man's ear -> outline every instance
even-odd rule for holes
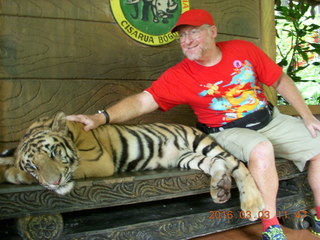
[[[214,25],[210,27],[210,30],[212,34],[213,38],[216,38],[218,34],[218,30],[216,26],[217,25]]]

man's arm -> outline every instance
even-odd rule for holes
[[[110,123],[119,123],[127,121],[133,119],[137,117],[154,111],[160,107],[156,102],[151,94],[147,92],[141,92],[141,93],[127,97],[122,100],[109,108],[105,110],[109,115],[110,119],[109,120]],[[84,130],[87,131],[97,128],[101,125],[105,124],[106,119],[103,114],[85,115],[81,114],[79,115],[71,115],[67,116],[67,120],[73,121],[80,122],[84,124]]]
[[[317,131],[320,131],[320,122],[314,116],[306,104],[301,94],[292,80],[289,76],[283,73],[279,79],[273,85],[273,86],[277,91],[279,93],[292,105],[303,119],[305,123],[306,126],[310,132],[313,137],[316,137],[317,133]]]

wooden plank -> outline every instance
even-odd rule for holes
[[[261,47],[261,41],[259,39],[243,37],[239,36],[232,36],[228,35],[218,32],[218,35],[216,40],[219,41],[226,41],[235,39],[239,39],[249,41],[255,44],[260,47]]]
[[[270,57],[274,60],[276,60],[276,44],[275,40],[276,32],[275,34],[274,7],[274,1],[272,0],[265,0],[261,2],[260,10],[261,14],[261,47],[264,51]],[[277,103],[277,94],[274,88],[265,86],[264,87],[268,100],[274,105],[278,104]]]
[[[102,178],[80,179],[75,181],[75,187],[69,194],[63,195],[58,195],[37,184],[26,185],[0,184],[0,219],[4,219],[21,216],[58,213],[67,212],[84,209],[89,209],[107,207],[151,201],[174,198],[209,192],[210,188],[210,176],[197,170],[183,170],[175,168],[168,170],[162,170],[122,173],[113,176]],[[298,177],[306,178],[306,172],[301,173],[291,161],[279,159],[276,163],[277,170],[281,181],[291,179],[295,182]],[[30,202],[30,204],[24,208],[20,207],[26,202]],[[302,190],[308,190],[305,186]],[[233,184],[233,189],[237,186]],[[236,198],[237,203],[239,198]],[[217,207],[222,206],[218,204]]]
[[[294,106],[288,105],[280,105],[282,106],[278,106],[278,107],[280,111],[281,112],[285,114],[296,116],[298,116],[298,115],[297,111],[292,107]],[[312,113],[319,116],[320,114],[320,105],[310,105],[308,106]]]
[[[65,21],[54,19],[46,19],[11,17],[2,17],[1,25],[2,33],[1,44],[3,51],[3,63],[0,67],[0,78],[68,78],[72,79],[79,78],[102,79],[155,79],[165,69],[173,65],[181,59],[180,50],[176,42],[165,46],[161,48],[153,48],[142,45],[130,40],[116,25],[96,22],[70,21]]]
[[[0,12],[2,15],[46,18],[93,21],[108,23],[115,23],[111,12],[109,0],[66,0],[62,1],[50,0],[0,0]],[[221,32],[229,34],[250,37],[259,37],[259,25],[257,24],[259,21],[259,1],[251,0],[240,0],[236,1],[232,0],[226,0],[200,1],[190,0],[191,8],[202,8],[211,11]]]
[[[63,195],[59,195],[38,185],[24,185],[0,184],[0,201],[1,205],[0,214],[0,219],[6,219],[14,217],[44,214],[49,214],[100,208],[160,200],[209,192],[210,177],[202,172],[193,170],[189,171],[177,169],[172,169],[160,171],[148,171],[133,173],[127,173],[109,177],[83,180],[77,180],[74,188],[69,194]],[[28,206],[21,208],[24,202],[31,202]]]
[[[59,5],[53,0],[0,0],[1,12],[0,20],[1,36],[0,44],[3,50],[3,63],[0,67],[0,78],[4,79],[11,78],[51,78],[72,79],[79,78],[102,79],[155,79],[166,69],[182,59],[179,46],[176,42],[157,48],[148,47],[136,42],[123,33],[113,20],[110,10],[109,1],[86,0],[71,0],[59,1]],[[232,39],[236,36],[255,41],[259,38],[256,21],[259,15],[255,10],[257,5],[256,1],[247,1],[243,0],[235,2],[229,1],[194,1],[192,6],[197,8],[201,7],[210,10],[214,13],[222,37],[224,34],[226,39]]]
[[[74,19],[90,21],[109,22],[114,22],[110,9],[110,5],[109,0],[43,0],[0,0],[0,14],[2,15],[32,17],[45,18]]]
[[[87,214],[88,216],[78,214],[78,217],[74,215],[65,221],[66,228],[66,234],[61,236],[61,240],[81,240],[102,239],[109,240],[138,239],[143,240],[156,239],[160,240],[171,239],[179,240],[186,239],[195,239],[198,237],[240,227],[246,225],[253,224],[253,222],[243,218],[239,207],[239,203],[235,198],[231,198],[226,204],[216,204],[212,203],[209,197],[204,195],[199,195],[188,198],[183,198],[176,200],[163,201],[156,203],[136,205],[132,207],[114,209],[104,209],[91,214]],[[302,209],[308,209],[308,207],[312,207],[313,201],[304,194],[293,193],[284,188],[281,188],[277,197],[277,209],[279,213],[295,214]],[[216,219],[210,219],[210,211],[216,212]],[[213,237],[210,239],[223,239]],[[305,178],[298,180],[305,181]],[[119,227],[112,227],[117,224]],[[232,214],[232,217],[226,213]],[[138,216],[133,218],[130,216]]]
[[[260,16],[259,7],[260,1],[252,0],[236,0],[238,1],[230,0],[225,1],[217,0],[212,0],[208,1],[191,1],[191,8],[199,8],[208,10],[213,16],[216,24],[220,33],[233,35],[235,37],[241,37],[260,38],[260,26],[259,24],[260,20]]]
[[[10,144],[15,145],[17,141],[21,138],[27,128],[38,118],[44,116],[52,116],[59,111],[63,111],[68,114],[79,113],[84,113],[93,114],[98,110],[110,105],[127,96],[140,92],[149,86],[151,82],[143,81],[116,81],[94,80],[75,80],[71,81],[65,80],[34,80],[29,79],[25,80],[9,80],[0,82],[0,104],[1,109],[7,109],[2,114],[0,120],[0,140],[2,149],[7,148]],[[173,109],[168,113],[157,111],[136,119],[129,123],[173,122],[194,125],[196,121],[191,109],[185,106],[180,106]]]
[[[2,65],[0,67],[0,78],[4,79],[11,78],[31,78],[74,79],[78,78],[89,79],[155,79],[166,69],[175,64],[183,58],[182,54],[177,42],[158,48],[147,47],[130,39],[116,25],[96,22],[65,21],[54,19],[44,19],[40,20],[35,18],[3,17],[0,25],[2,32],[2,37],[0,41],[3,51]],[[225,38],[234,38],[225,34]]]
[[[262,48],[269,56],[270,57],[275,60],[276,58],[276,41],[275,37],[276,37],[275,27],[274,14],[275,16],[274,7],[274,1],[272,0],[263,0],[265,1],[261,1],[261,5],[260,9],[261,15],[261,38]]]

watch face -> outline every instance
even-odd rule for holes
[[[99,115],[100,114],[103,114],[105,116],[106,120],[105,124],[109,123],[109,114],[104,110],[98,110]]]

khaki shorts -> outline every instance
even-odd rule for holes
[[[320,131],[316,138],[312,138],[302,119],[286,115],[280,113],[278,109],[274,107],[273,119],[267,126],[257,131],[243,128],[237,128],[227,129],[218,133],[211,134],[222,147],[238,158],[246,162],[249,162],[250,154],[253,148],[259,143],[263,141],[270,141],[273,145],[276,157],[291,160],[293,161],[300,171],[302,171],[307,161],[320,153]]]

